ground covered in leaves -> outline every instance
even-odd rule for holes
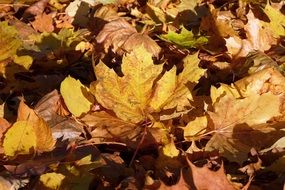
[[[0,8],[0,189],[78,190],[99,189],[157,189],[238,190],[283,189],[285,177],[285,37],[285,2],[280,0],[137,0],[1,0]]]

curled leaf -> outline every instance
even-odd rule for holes
[[[103,43],[106,53],[112,45],[114,53],[115,52],[119,52],[117,53],[122,54],[125,52],[131,52],[135,47],[143,45],[146,50],[150,53],[151,53],[155,56],[158,57],[159,54],[161,49],[154,40],[149,37],[148,35],[144,34],[138,33],[135,28],[126,21],[127,20],[121,19],[116,19],[106,24],[102,30],[100,32],[96,38],[96,39],[98,43]]]

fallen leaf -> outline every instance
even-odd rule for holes
[[[68,109],[71,113],[77,117],[79,117],[88,112],[95,101],[94,98],[87,87],[83,85],[80,81],[75,79],[70,76],[69,76],[61,83],[60,90],[60,91],[63,97],[65,103]]]
[[[48,4],[49,0],[39,0],[41,1],[34,2],[34,4],[28,7],[25,11],[25,16],[32,15],[38,15],[44,12],[44,10]]]
[[[17,121],[24,121],[28,122],[28,125],[33,127],[33,132],[35,133],[36,137],[36,145],[35,150],[40,153],[43,152],[50,151],[54,148],[55,142],[55,141],[52,136],[52,132],[51,129],[44,120],[37,115],[34,110],[30,108],[25,104],[23,100],[19,104]]]
[[[1,39],[0,44],[2,48],[1,47],[0,54],[0,61],[2,61],[8,58],[12,58],[16,53],[18,48],[20,47],[22,43],[17,37],[18,33],[14,26],[10,26],[9,27],[8,22],[4,21],[5,22],[0,22],[0,37]]]
[[[196,167],[195,165],[190,162],[188,158],[187,159],[188,164],[190,167],[191,171],[188,175],[192,176],[192,181],[190,185],[189,186],[194,189],[198,189],[217,190],[235,190],[234,186],[231,184],[227,178],[226,173],[225,175],[223,164],[220,169],[216,171],[211,171],[206,165],[201,168]]]
[[[173,138],[171,138],[168,143],[163,146],[162,151],[163,155],[164,155],[171,158],[176,157],[179,155],[180,151],[176,148]]]
[[[208,40],[206,37],[200,36],[194,36],[193,32],[191,31],[189,31],[185,28],[183,26],[180,33],[177,33],[173,31],[168,31],[168,33],[160,36],[163,40],[173,43],[181,47],[186,48],[190,48],[202,46],[208,42]]]
[[[36,134],[32,125],[27,121],[19,121],[15,123],[11,126],[11,127],[5,134],[3,142],[3,146],[5,155],[12,157],[21,154],[29,154],[33,153],[34,149],[36,148],[37,144]]]
[[[255,17],[252,11],[250,10],[248,14],[247,13],[248,22],[245,26],[245,30],[247,35],[247,39],[241,39],[240,37],[236,36],[230,36],[229,38],[225,38],[226,43],[226,47],[228,48],[229,53],[231,53],[233,57],[245,57],[249,52],[257,50],[263,52],[269,49],[272,45],[276,44],[276,40],[277,39],[273,38],[271,29],[267,27],[263,27],[263,25],[261,21]]]
[[[157,57],[158,57],[159,54],[161,49],[154,40],[149,37],[148,35],[144,34],[138,33],[135,28],[131,25],[124,19],[120,18],[107,23],[97,36],[96,39],[98,43],[102,43],[104,47],[106,52],[108,52],[108,50],[111,46],[113,51],[122,54],[126,52],[131,52],[135,47],[142,46],[150,53]]]
[[[246,98],[236,99],[232,97],[226,96],[222,97],[219,102],[214,103],[214,112],[209,112],[210,117],[213,122],[213,129],[214,135],[206,145],[206,150],[210,151],[214,150],[219,150],[221,154],[226,156],[229,160],[230,159],[241,162],[245,159],[248,151],[250,150],[251,146],[257,146],[262,147],[262,142],[257,141],[258,133],[254,131],[259,129],[258,127],[250,128],[254,126],[260,124],[264,124],[272,118],[280,115],[280,101],[279,97],[274,95],[270,93],[259,95],[254,94]],[[242,142],[239,138],[235,133],[246,133],[251,134],[251,139],[247,142]],[[249,128],[240,127],[234,127],[239,125],[243,125],[246,124]],[[267,128],[260,127],[261,132]]]
[[[146,118],[145,109],[147,105],[147,102],[151,96],[153,84],[158,75],[162,70],[162,65],[154,65],[150,54],[142,46],[134,49],[131,53],[124,56],[122,66],[123,77],[119,77],[116,73],[101,62],[95,67],[95,72],[97,79],[97,81],[91,84],[91,91],[95,96],[97,100],[102,106],[106,108],[114,111],[118,117],[126,121],[136,123]],[[147,70],[149,72],[144,72]]]
[[[40,14],[36,16],[34,21],[32,22],[31,23],[34,29],[40,32],[49,32],[49,33],[54,31],[53,20],[53,15],[51,14],[42,13],[44,14]]]
[[[37,187],[40,188],[47,188],[53,190],[61,189],[60,188],[62,183],[65,178],[66,177],[62,174],[53,172],[52,173],[48,173],[41,175],[39,180],[40,184],[41,185]],[[41,186],[43,187],[40,187]]]
[[[158,81],[158,84],[163,85],[165,85],[161,83],[167,83],[171,82],[173,86],[174,83],[175,87],[172,86],[170,89],[173,92],[170,94],[168,94],[168,97],[166,101],[161,105],[156,105],[156,107],[167,109],[176,108],[177,111],[180,111],[185,110],[185,107],[191,107],[190,101],[194,99],[193,98],[192,91],[194,87],[198,82],[199,79],[204,75],[205,71],[205,70],[199,67],[199,63],[200,61],[198,57],[198,53],[191,55],[189,55],[183,59],[183,64],[184,68],[182,72],[177,76],[176,81],[176,83],[169,81],[174,79],[174,77],[170,77],[164,76]],[[165,90],[160,90],[160,91],[156,93],[158,97],[155,98],[159,99],[160,96],[161,97],[165,96],[164,91]],[[159,90],[160,87],[156,87],[159,89],[155,89],[155,91]],[[174,71],[170,71],[173,72],[170,74],[174,75]]]
[[[122,120],[104,111],[99,111],[101,112],[93,112],[84,116],[81,120],[90,127],[91,131],[91,136],[93,137],[92,142],[96,143],[107,142],[111,142],[115,140],[121,142],[123,142],[129,144],[134,144],[134,141],[135,143],[137,138],[142,132],[142,128],[133,123]]]
[[[276,9],[272,7],[269,3],[268,1],[264,9],[265,14],[269,17],[270,21],[271,22],[263,22],[264,26],[270,28],[272,31],[274,35],[274,37],[278,38],[285,35],[285,17],[284,13],[281,12],[281,10]],[[281,5],[281,2],[280,3]]]
[[[183,128],[184,134],[184,138],[188,140],[192,140],[199,139],[199,136],[206,132],[208,121],[206,116],[201,116],[203,117],[196,117],[195,120],[191,121]]]

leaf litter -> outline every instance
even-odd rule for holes
[[[271,1],[243,1],[165,0],[161,1],[149,0],[103,0],[93,1],[85,0],[65,1],[61,0],[13,1],[8,0],[0,3],[1,16],[0,29],[0,157],[1,168],[0,189],[102,189],[266,189],[270,188],[284,189],[284,158],[285,81],[284,74],[285,55],[284,2],[279,0]]]

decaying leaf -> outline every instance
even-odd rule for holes
[[[106,53],[111,46],[113,50],[113,51],[122,54],[125,52],[130,52],[137,47],[143,45],[146,50],[150,53],[151,53],[155,56],[158,57],[161,48],[159,47],[155,41],[151,39],[148,35],[144,34],[138,33],[135,28],[131,25],[124,19],[117,19],[108,23],[107,23],[97,36],[96,39],[98,43],[103,43]]]
[[[246,157],[246,154],[241,154],[249,151],[251,147],[261,148],[267,145],[267,143],[262,134],[265,134],[273,130],[270,126],[266,127],[268,120],[275,118],[279,118],[283,115],[281,108],[283,104],[281,97],[284,97],[284,91],[282,87],[284,78],[277,70],[270,68],[258,72],[235,83],[235,89],[228,91],[231,88],[219,87],[223,89],[219,94],[220,94],[219,98],[214,101],[214,112],[208,112],[213,123],[214,136],[211,138],[206,147],[207,150],[219,149],[228,158],[240,161]],[[243,142],[241,136],[246,133],[250,137],[247,142]],[[239,93],[235,93],[237,89]]]
[[[198,168],[187,159],[188,165],[190,166],[191,170],[190,176],[191,175],[193,180],[191,184],[190,183],[190,187],[194,189],[198,189],[217,190],[217,189],[222,190],[235,190],[234,186],[231,184],[227,178],[226,173],[225,175],[223,164],[220,169],[216,171],[212,171],[206,166],[201,167],[203,168]]]
[[[229,53],[236,57],[242,57],[246,56],[249,52],[253,51],[258,50],[263,52],[269,49],[272,45],[276,44],[276,40],[273,36],[272,34],[272,30],[268,27],[263,27],[263,23],[258,19],[255,17],[252,11],[249,11],[248,15],[247,13],[248,22],[245,26],[245,30],[247,35],[247,39],[241,39],[240,37],[236,36],[229,36],[231,37],[225,39],[226,41],[226,45],[228,49]]]
[[[138,126],[133,123],[122,120],[104,111],[99,111],[101,112],[93,112],[84,116],[81,120],[89,126],[90,126],[92,130],[91,134],[93,138],[93,140],[92,141],[96,143],[113,141],[115,139],[122,142],[127,143],[131,143],[136,140],[137,136],[142,133],[142,129]]]
[[[47,14],[43,13],[43,14],[38,15],[35,17],[35,21],[34,21],[31,23],[34,28],[35,29],[40,32],[53,32],[54,28],[53,23],[52,14]]]
[[[77,117],[79,117],[83,115],[81,114],[87,113],[91,108],[95,100],[91,93],[90,93],[88,88],[82,84],[81,83],[80,81],[75,79],[70,76],[68,76],[61,84],[60,91],[63,97],[65,103],[70,112]]]

